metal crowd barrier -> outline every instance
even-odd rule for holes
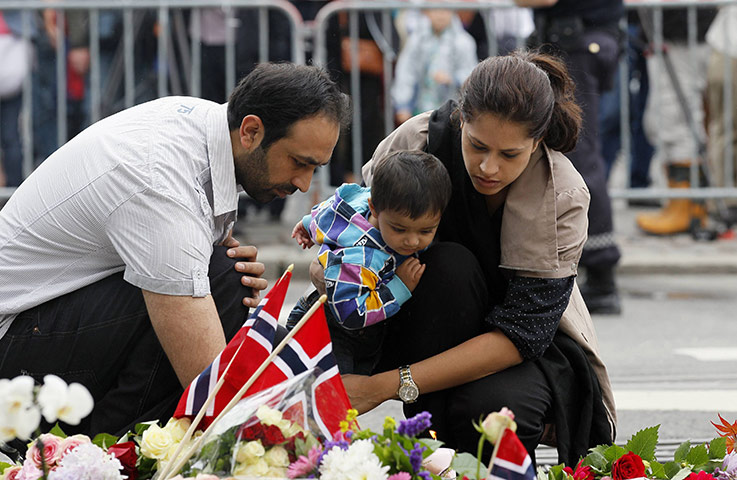
[[[134,51],[139,25],[139,15],[147,11],[155,11],[159,29],[155,47],[158,62],[155,95],[182,94],[199,96],[201,83],[201,26],[198,14],[202,8],[225,5],[228,13],[225,48],[226,92],[231,91],[236,82],[234,9],[256,9],[259,13],[258,45],[260,61],[267,60],[270,35],[267,18],[268,9],[278,10],[286,16],[290,25],[292,61],[304,64],[308,42],[313,41],[314,62],[325,66],[328,61],[328,24],[338,14],[346,15],[351,58],[348,84],[354,107],[351,131],[351,170],[360,180],[360,168],[364,161],[362,140],[361,79],[358,62],[359,15],[364,15],[372,38],[381,50],[383,61],[382,85],[384,94],[382,101],[383,118],[371,119],[382,124],[386,134],[394,128],[393,108],[389,94],[393,79],[393,66],[398,47],[392,33],[392,14],[403,9],[430,9],[475,10],[481,13],[490,54],[496,53],[496,39],[491,14],[496,9],[505,9],[515,6],[512,0],[446,0],[442,2],[427,0],[338,0],[325,4],[312,23],[305,24],[295,6],[287,0],[230,0],[219,2],[208,0],[127,0],[118,4],[101,0],[0,0],[0,11],[21,10],[23,17],[23,38],[30,40],[32,15],[52,7],[59,17],[56,29],[57,141],[60,146],[67,140],[66,66],[62,27],[65,13],[71,10],[88,10],[90,19],[89,119],[93,122],[108,113],[100,110],[110,93],[101,86],[99,21],[101,12],[116,11],[123,15],[123,28],[115,63],[124,91],[123,109],[136,103],[138,85]],[[718,199],[737,198],[737,189],[733,183],[734,159],[732,130],[735,120],[733,110],[725,107],[726,147],[723,153],[725,186],[699,185],[699,175],[695,162],[691,171],[692,189],[646,188],[615,188],[610,191],[612,198],[683,198]],[[696,42],[696,9],[734,4],[734,0],[624,0],[628,9],[644,9],[652,15],[654,50],[661,56],[663,41],[662,13],[667,8],[688,7],[688,44],[691,49]],[[34,135],[43,136],[44,132],[33,132],[32,83],[29,75],[24,82],[21,132],[25,176],[34,168]],[[630,149],[628,67],[626,59],[622,58],[619,72],[620,80],[621,155],[629,171]],[[724,70],[724,105],[730,105],[736,93],[730,87],[733,81],[731,69]],[[182,14],[186,10],[193,15],[189,33],[185,27]],[[14,188],[0,188],[0,199],[9,197]],[[328,185],[327,172],[322,169],[321,184]],[[524,45],[524,38],[518,38],[518,45]],[[622,20],[622,28],[626,29],[626,19]],[[694,152],[695,159],[704,152]],[[737,34],[727,31],[726,36]]]
[[[225,36],[225,92],[231,92],[236,82],[235,39],[236,20],[234,16],[235,9],[246,9],[258,12],[258,32],[254,32],[254,42],[258,43],[259,61],[268,61],[269,33],[268,10],[280,11],[288,21],[291,35],[291,60],[302,65],[305,61],[302,18],[296,7],[287,0],[228,0],[225,4],[208,0],[126,0],[122,3],[103,0],[0,0],[0,12],[22,11],[22,38],[31,43],[33,15],[40,15],[43,10],[53,10],[56,16],[55,49],[57,147],[63,145],[68,139],[67,68],[65,44],[65,17],[68,12],[83,10],[89,14],[89,124],[109,114],[134,105],[141,94],[147,94],[149,99],[169,95],[186,95],[199,96],[201,92],[201,13],[204,8],[225,6],[226,21]],[[141,29],[142,15],[154,12],[157,25],[156,46],[155,87],[141,83],[141,72],[136,71],[135,44]],[[118,12],[122,17],[122,33],[110,71],[111,81],[106,89],[101,80],[100,33],[100,15],[105,12]],[[33,92],[32,72],[23,79],[21,129],[24,179],[30,174],[39,159],[34,159],[34,138],[47,132],[33,132]],[[111,82],[123,90],[122,104],[103,114],[102,106],[112,93]],[[0,187],[0,201],[9,197],[15,189],[8,187]],[[186,10],[190,14],[191,20],[188,30],[183,14]],[[44,35],[43,26],[37,21],[37,35]]]

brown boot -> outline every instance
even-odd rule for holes
[[[687,232],[691,229],[692,224],[695,220],[704,228],[707,215],[704,206],[689,199],[671,199],[660,212],[641,214],[637,216],[636,221],[638,226],[647,233],[657,235],[669,235]],[[669,188],[690,188],[689,178],[690,166],[682,164],[676,164],[668,166]]]

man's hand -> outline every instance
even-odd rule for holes
[[[236,262],[235,267],[236,271],[242,273],[241,281],[244,286],[251,287],[253,296],[251,297],[244,297],[243,304],[253,308],[257,307],[260,300],[260,291],[266,289],[268,285],[267,279],[259,278],[265,273],[265,266],[261,263],[256,261],[258,252],[256,246],[240,246],[240,243],[229,234],[222,246],[228,247],[227,254],[230,258],[247,260]]]
[[[401,264],[396,270],[396,274],[410,291],[411,293],[416,288],[424,271],[425,271],[426,265],[421,264],[418,258],[410,257]]]
[[[303,249],[307,248],[311,248],[314,244],[307,230],[304,226],[300,220],[295,226],[293,230],[291,235]]]

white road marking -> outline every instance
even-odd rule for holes
[[[661,410],[692,411],[737,412],[737,390],[620,390],[614,389],[614,395],[617,410],[644,410],[648,411]]]
[[[707,347],[705,348],[684,348],[676,349],[674,353],[689,356],[700,361],[724,361],[737,360],[737,347]]]

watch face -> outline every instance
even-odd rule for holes
[[[410,384],[406,384],[401,386],[398,391],[398,395],[403,402],[408,403],[414,402],[417,399],[419,392],[416,386]]]

